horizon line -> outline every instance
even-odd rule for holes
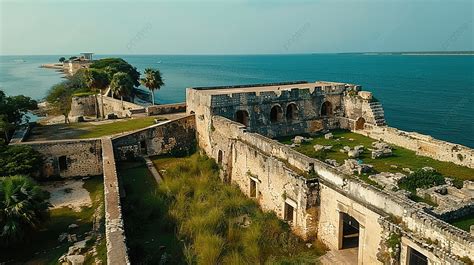
[[[291,53],[142,53],[138,54],[132,53],[109,53],[111,54],[103,53],[92,53],[95,55],[102,56],[106,55],[137,56],[162,55],[160,56],[254,56],[277,55],[314,55],[318,54],[321,55],[328,54],[326,55],[335,54],[405,54],[403,53],[411,54],[415,53],[434,54],[432,53],[441,54],[470,53],[474,54],[474,50],[468,50],[446,51],[423,51],[363,51],[341,52],[313,52]],[[0,56],[68,56],[63,54],[0,54]],[[75,54],[78,55],[82,53],[80,52]],[[70,53],[73,55],[75,53]]]

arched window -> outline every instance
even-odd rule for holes
[[[329,101],[325,101],[322,105],[321,110],[321,116],[333,116],[333,109],[332,105]]]
[[[286,115],[286,117],[287,121],[291,121],[299,119],[298,118],[298,109],[296,104],[294,103],[292,103],[287,106]]]
[[[235,117],[236,121],[248,127],[249,125],[249,115],[247,111],[243,110],[240,110],[236,112]]]
[[[270,120],[272,123],[279,122],[281,121],[283,117],[283,113],[282,108],[278,105],[276,105],[272,107],[270,115]]]
[[[355,129],[358,130],[363,130],[364,128],[365,123],[365,119],[361,117],[359,117],[356,121]]]

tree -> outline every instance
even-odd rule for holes
[[[154,90],[159,90],[164,84],[164,82],[162,78],[161,73],[158,69],[154,69],[148,68],[144,70],[145,77],[140,80],[142,85],[143,85],[149,89],[151,93],[152,99],[152,105],[156,104],[155,103],[154,96]]]
[[[6,96],[4,92],[0,89],[0,132],[2,132],[5,137],[5,142],[8,142],[11,131],[15,129],[16,125],[21,124],[22,122],[29,121],[26,115],[29,111],[37,109],[37,102],[28,97],[22,95],[14,96]],[[0,137],[1,140],[4,137]]]
[[[111,82],[110,87],[112,94],[116,96],[120,96],[121,99],[122,109],[124,109],[123,100],[123,96],[129,95],[133,89],[134,85],[128,74],[121,72],[119,72],[114,74]]]
[[[39,228],[43,222],[47,220],[49,203],[48,204],[49,193],[40,189],[30,178],[23,176],[0,177],[0,244],[7,246],[20,242],[32,231]]]
[[[0,144],[0,176],[17,175],[28,175],[35,174],[40,169],[43,162],[43,158],[41,154],[28,145],[10,145]]]
[[[64,63],[66,59],[65,57],[60,57],[58,61],[61,63]]]
[[[0,132],[3,132],[5,139],[5,143],[8,143],[9,141],[9,132],[15,127],[10,123],[9,123],[5,115],[0,115]]]
[[[27,112],[33,110],[37,109],[37,101],[33,100],[29,97],[21,95],[15,96],[6,96],[4,92],[0,89],[0,115],[3,115],[9,123],[16,125],[23,121]]]
[[[96,69],[90,68],[92,69],[87,69],[85,74],[87,87],[88,86],[92,91],[96,92],[98,89],[100,92],[101,98],[102,114],[104,113],[103,106],[103,89],[107,88],[110,82],[108,74],[104,71]],[[96,98],[95,110],[96,112],[96,117],[98,117],[97,102],[97,98],[96,93],[94,93]]]
[[[67,88],[67,84],[65,84],[67,81],[54,85],[49,91],[46,100],[49,104],[48,112],[54,115],[63,115],[65,118],[65,123],[69,123],[68,115],[71,107],[71,102],[73,90]]]
[[[96,61],[90,65],[90,68],[99,69],[103,69],[107,68],[107,72],[109,73],[111,77],[116,73],[121,72],[125,73],[129,76],[132,81],[134,86],[136,87],[140,85],[139,80],[140,74],[135,67],[134,67],[121,58],[104,58],[106,59],[101,59]]]

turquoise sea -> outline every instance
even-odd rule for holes
[[[259,83],[298,80],[314,81],[319,80],[336,81],[359,84],[371,91],[383,103],[387,122],[391,126],[410,131],[415,131],[441,139],[472,147],[474,147],[474,56],[446,56],[373,55],[355,54],[308,54],[304,55],[247,55],[223,56],[155,55],[113,55],[123,58],[142,71],[147,67],[160,68],[167,84],[155,94],[157,103],[166,103],[181,102],[185,100],[185,88],[192,86],[204,86]],[[59,55],[52,56],[0,56],[0,88],[10,95],[23,94],[38,99],[43,98],[50,87],[61,80],[62,76],[53,70],[39,68],[40,64],[56,62]],[[99,55],[94,58],[111,57],[110,55]]]

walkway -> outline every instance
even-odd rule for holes
[[[144,157],[144,159],[146,163],[146,165],[151,174],[153,175],[158,185],[159,184],[163,181],[163,180],[161,176],[155,167],[153,163],[149,157]]]
[[[352,248],[348,249],[338,250],[329,251],[318,260],[324,265],[338,265],[353,264],[357,264],[358,256],[358,248]]]
[[[107,263],[107,265],[124,264],[130,264],[128,257],[121,211],[119,188],[118,179],[115,162],[113,148],[111,139],[109,137],[101,138],[102,142],[103,169],[104,181],[105,208],[106,226]]]

